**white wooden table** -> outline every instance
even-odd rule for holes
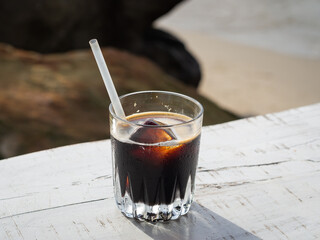
[[[190,212],[179,220],[168,223],[154,225],[128,220],[118,210],[114,202],[112,189],[110,140],[68,146],[30,154],[0,161],[0,239],[141,239],[311,239],[320,239],[320,103],[275,114],[270,114],[203,128],[199,167],[196,180],[197,185],[196,198]]]

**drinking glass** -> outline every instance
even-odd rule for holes
[[[127,119],[120,119],[115,113],[111,103],[109,107],[110,117],[110,130],[112,149],[113,181],[116,204],[123,214],[128,217],[150,222],[165,221],[176,219],[188,212],[192,203],[195,189],[195,178],[198,160],[203,113],[203,107],[199,102],[192,98],[178,93],[162,91],[144,91],[127,94],[119,97]]]

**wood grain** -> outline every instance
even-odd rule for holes
[[[320,237],[320,103],[275,114],[270,114],[203,128],[199,166],[196,180],[197,186],[195,203],[188,215],[170,223],[153,225],[127,220],[115,207],[112,190],[110,140],[68,146],[30,154],[0,161],[0,239],[152,239],[260,239],[316,239]]]

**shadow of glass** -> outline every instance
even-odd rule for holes
[[[156,240],[169,239],[193,239],[200,240],[204,239],[208,240],[213,239],[249,239],[256,240],[261,239],[256,236],[231,222],[222,217],[201,205],[194,202],[191,209],[187,215],[181,217],[177,220],[164,223],[153,224],[144,222],[139,222],[135,220],[129,220],[138,228],[151,237]]]

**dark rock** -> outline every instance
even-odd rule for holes
[[[76,143],[104,139],[108,137],[108,110],[109,100],[95,61],[90,50],[75,51],[61,54],[41,54],[15,49],[7,45],[0,44],[0,156],[5,158],[25,153]],[[134,91],[155,89],[162,90],[168,90],[183,93],[197,99],[203,104],[205,109],[204,120],[205,125],[224,122],[236,119],[235,116],[221,109],[213,103],[198,94],[194,88],[185,85],[166,74],[150,61],[144,58],[135,56],[125,52],[106,47],[103,51],[119,95]]]
[[[176,78],[181,80],[185,83],[192,86],[197,87],[201,78],[200,66],[196,60],[186,49],[182,42],[172,35],[166,32],[152,28],[145,32],[144,39],[144,46],[142,50],[142,54],[155,61],[166,72]]]
[[[130,51],[139,54],[144,54],[157,63],[168,73],[193,86],[197,86],[200,80],[200,70],[199,66],[192,56],[178,40],[164,33],[152,30],[153,21],[166,13],[182,0],[97,0],[93,1],[87,0],[40,0],[9,0],[0,0],[0,42],[4,42],[23,49],[46,53],[62,52],[77,49],[88,48],[88,41],[93,38],[97,38],[101,46],[112,46]]]

